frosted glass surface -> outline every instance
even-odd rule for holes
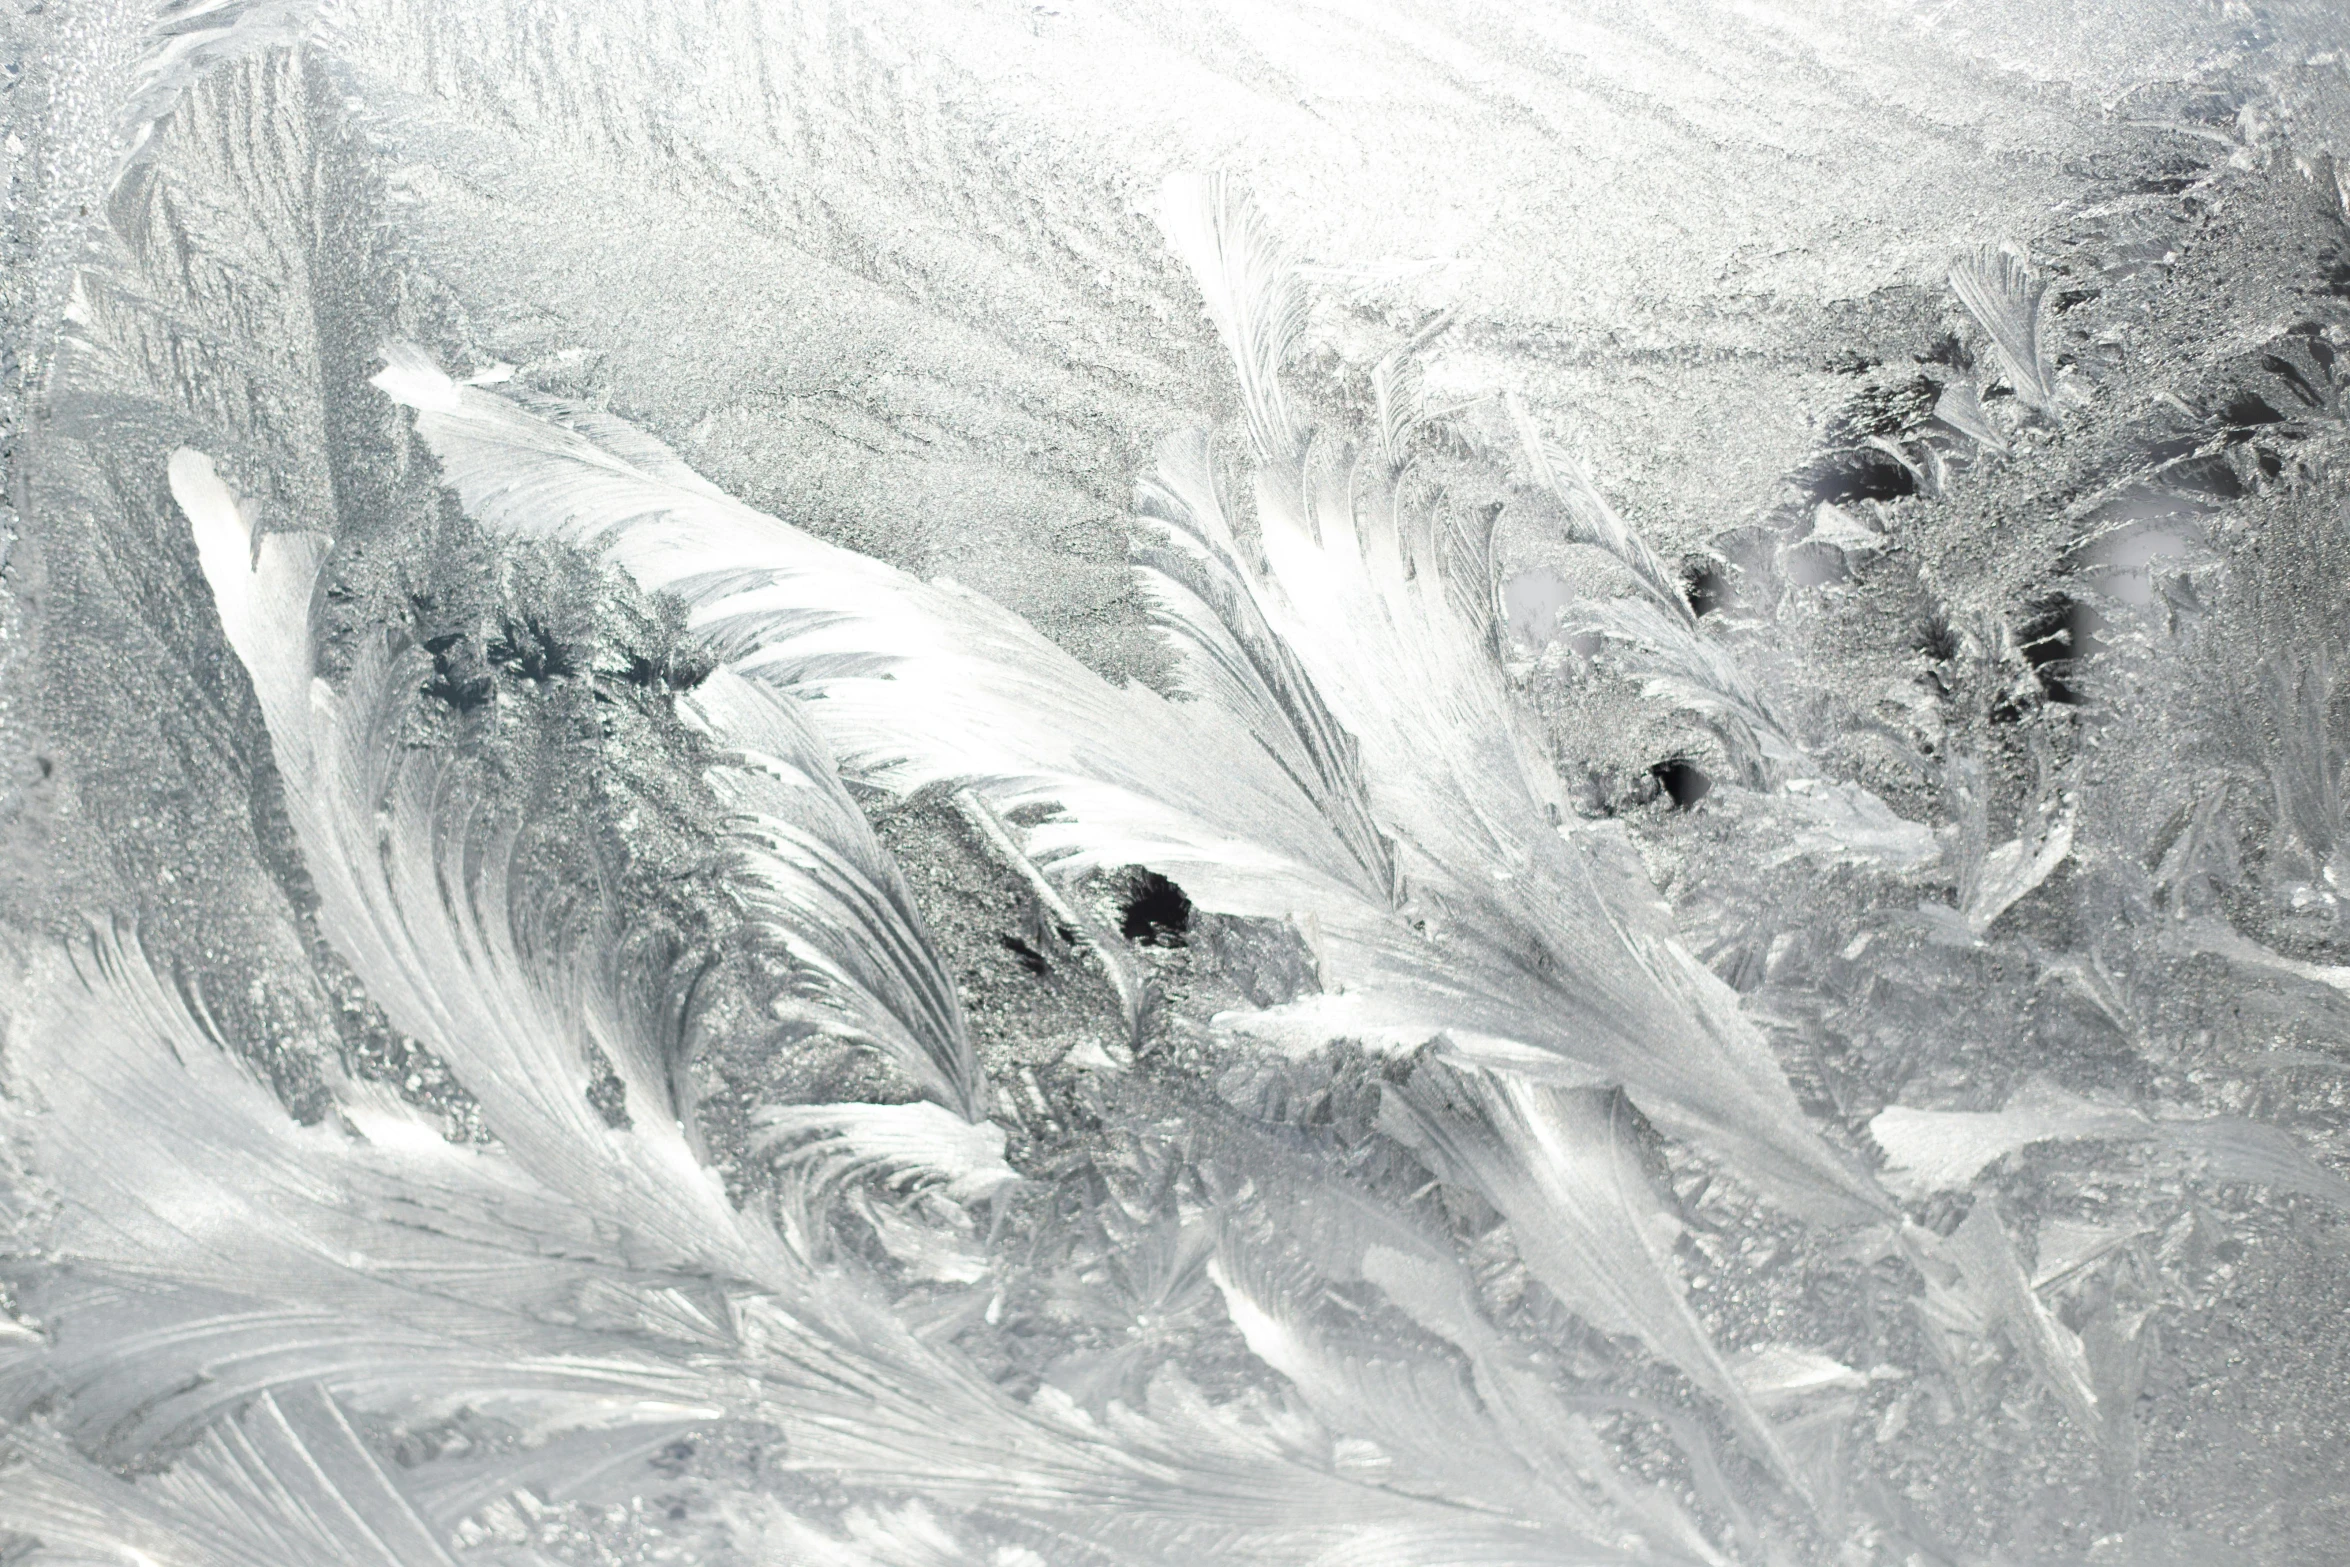
[[[1249,0],[8,0],[0,13],[0,1563],[401,1567],[1665,1564],[1698,1567],[2332,1567],[2350,1552],[2350,325],[2350,15],[2334,0],[1691,0],[1691,4]]]

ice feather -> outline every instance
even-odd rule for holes
[[[1545,1493],[1537,1509],[1562,1509],[1604,1536],[1611,1520],[1632,1523],[1648,1537],[1698,1560],[1716,1560],[1716,1554],[1675,1496],[1628,1478],[1580,1410],[1559,1396],[1550,1373],[1486,1319],[1473,1284],[1452,1245],[1427,1234],[1410,1217],[1325,1173],[1296,1149],[1250,1148],[1253,1158],[1286,1157],[1286,1177],[1276,1190],[1257,1188],[1241,1208],[1246,1220],[1225,1219],[1227,1238],[1238,1221],[1282,1241],[1318,1276],[1334,1284],[1369,1284],[1410,1321],[1463,1356],[1482,1412],[1476,1429],[1490,1429],[1511,1457],[1501,1468],[1527,1467]],[[1722,1479],[1707,1437],[1688,1423],[1666,1418],[1708,1500],[1744,1530],[1741,1507]]]
[[[1139,583],[1153,607],[1155,622],[1181,657],[1180,690],[1239,716],[1300,790],[1312,799],[1349,848],[1370,884],[1392,901],[1401,897],[1394,847],[1372,819],[1358,740],[1339,725],[1290,646],[1270,628],[1240,562],[1239,547],[1215,490],[1206,435],[1195,431],[1173,437],[1162,446],[1156,472],[1138,485],[1136,509],[1145,530],[1132,549]]]
[[[740,1222],[715,1178],[694,1159],[672,1102],[668,1069],[622,1017],[631,1000],[614,989],[606,933],[592,927],[567,939],[518,918],[509,893],[514,827],[482,820],[465,803],[453,764],[403,751],[402,730],[415,695],[417,654],[373,639],[363,646],[341,693],[313,678],[310,615],[321,548],[312,536],[267,534],[254,543],[233,497],[203,456],[184,449],[171,460],[173,493],[192,524],[225,631],[261,698],[291,818],[320,897],[319,923],[396,1025],[456,1068],[517,1160],[555,1191],[601,1189],[613,1220],[669,1255],[739,1277],[757,1277],[775,1264],[765,1252],[775,1241]],[[589,1098],[591,1038],[624,1085],[634,1125],[612,1128]]]
[[[1970,931],[1979,939],[2006,911],[2046,880],[2072,851],[2076,804],[2065,800],[2054,814],[2014,838],[1989,850],[1962,867],[1960,916]]]
[[[1576,458],[1547,441],[1522,401],[1512,395],[1505,401],[1535,484],[1560,500],[1570,515],[1578,539],[1601,548],[1628,567],[1641,593],[1672,625],[1693,634],[1698,620],[1676,575],[1608,503]]]
[[[1573,608],[1575,629],[1602,634],[1638,655],[1637,670],[1648,693],[1697,716],[1718,732],[1734,761],[1756,787],[1769,787],[1810,769],[1802,750],[1761,690],[1721,645],[1706,637],[1674,571],[1610,505],[1573,456],[1550,443],[1523,404],[1514,396],[1506,400],[1532,480],[1566,508],[1577,540],[1604,550],[1628,568],[1638,592],[1630,597],[1583,602]]]
[[[2002,1109],[1992,1112],[1940,1111],[1891,1106],[1870,1121],[1870,1135],[1887,1154],[1886,1180],[1898,1190],[1916,1194],[1962,1189],[2004,1155],[2040,1142],[2133,1141],[2161,1143],[2202,1161],[2217,1179],[2249,1181],[2304,1193],[2350,1209],[2350,1181],[2317,1163],[2288,1130],[2230,1116],[2160,1121],[2130,1106],[2089,1100],[2037,1079],[2016,1092]]]
[[[772,1159],[781,1177],[778,1207],[786,1233],[803,1256],[823,1255],[822,1222],[840,1191],[852,1182],[866,1178],[896,1189],[946,1200],[950,1215],[1017,1182],[1019,1176],[1004,1162],[1005,1130],[989,1122],[968,1123],[933,1104],[886,1105],[851,1103],[771,1107],[757,1113],[760,1129],[751,1146]],[[912,1226],[868,1209],[867,1220],[883,1232],[884,1246],[952,1272],[976,1278],[985,1266],[968,1258],[953,1259],[951,1238],[912,1232]]]
[[[2051,282],[2033,271],[2026,259],[2011,245],[1981,250],[1957,263],[1948,275],[1951,288],[1990,340],[1995,358],[2018,397],[2037,412],[2053,413],[2058,390],[2044,330],[2043,305]]]
[[[494,1503],[527,1489],[536,1501],[558,1505],[576,1501],[626,1500],[644,1492],[652,1460],[680,1441],[708,1428],[710,1422],[638,1422],[623,1426],[567,1432],[486,1463],[472,1451],[406,1466],[400,1485],[422,1518],[438,1530],[449,1531]]]
[[[190,1515],[271,1520],[276,1559],[413,1567],[452,1567],[453,1558],[332,1399],[315,1385],[299,1385],[255,1398],[235,1418],[218,1422],[174,1468],[145,1485]]]
[[[2008,441],[1992,424],[1981,402],[1979,392],[1973,381],[1962,379],[1950,382],[1939,394],[1934,409],[1934,418],[1991,450],[2004,454],[2010,449]]]
[[[797,996],[785,1015],[827,1033],[869,1044],[894,1060],[936,1100],[969,1121],[984,1120],[987,1091],[957,995],[903,877],[840,782],[828,749],[788,696],[721,669],[698,686],[689,706],[734,754],[710,771],[711,781],[735,817],[729,840],[742,861],[736,884],[751,917],[797,964]]]
[[[2104,1416],[2082,1340],[2037,1296],[1992,1198],[1988,1194],[1977,1201],[1944,1250],[1961,1267],[1987,1309],[1988,1321],[2001,1327],[2032,1370],[2085,1435],[2098,1437]]]
[[[1587,1090],[1557,1089],[1431,1056],[1418,1063],[1409,1082],[1387,1094],[1382,1123],[1414,1147],[1447,1179],[1486,1194],[1512,1226],[1512,1235],[1530,1271],[1566,1306],[1606,1333],[1636,1337],[1725,1406],[1755,1450],[1795,1480],[1798,1473],[1689,1306],[1668,1262],[1679,1228],[1642,1171],[1621,1096]]]
[[[220,1421],[172,1470],[134,1482],[118,1479],[47,1432],[31,1431],[0,1445],[0,1527],[39,1538],[38,1560],[119,1563],[127,1558],[180,1567],[280,1567],[292,1561],[328,1567],[453,1567],[455,1558],[359,1438],[334,1402],[313,1386],[260,1395],[235,1417]]]
[[[1288,410],[1280,375],[1306,321],[1307,297],[1292,263],[1254,203],[1223,177],[1179,174],[1170,177],[1162,190],[1161,219],[1170,243],[1201,288],[1209,315],[1231,354],[1238,377],[1252,445],[1266,465],[1279,469],[1301,455],[1301,437]]]
[[[563,1324],[587,1279],[631,1276],[627,1260],[582,1212],[547,1195],[501,1160],[439,1141],[366,1141],[332,1125],[297,1126],[119,933],[100,927],[69,966],[48,964],[10,1038],[11,1100],[41,1105],[10,1117],[40,1168],[64,1195],[41,1258],[11,1259],[6,1273],[49,1330],[44,1346],[0,1356],[0,1413],[18,1414],[42,1398],[61,1398],[65,1430],[125,1458],[174,1443],[270,1388],[314,1380],[377,1403],[406,1404],[464,1385],[478,1403],[528,1409],[541,1400],[717,1413],[710,1384],[680,1364]]]
[[[1372,1448],[1356,1460],[1393,1466],[1398,1481],[1413,1489],[1531,1517],[1549,1516],[1555,1526],[1591,1539],[1587,1560],[1617,1560],[1622,1546],[1608,1550],[1610,1528],[1594,1508],[1543,1487],[1523,1456],[1502,1444],[1463,1367],[1421,1345],[1380,1341],[1338,1327],[1312,1308],[1322,1281],[1296,1268],[1285,1269],[1243,1247],[1228,1246],[1209,1269],[1231,1316],[1253,1353],[1288,1379],[1326,1426]]]

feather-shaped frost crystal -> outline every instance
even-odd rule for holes
[[[2045,333],[2044,308],[2050,285],[2011,245],[1977,252],[1956,265],[1949,274],[1951,287],[1989,341],[1992,354],[2017,397],[2039,412],[2053,412],[2057,401],[2055,369]],[[1959,418],[1967,417],[1961,404],[1952,410]]]

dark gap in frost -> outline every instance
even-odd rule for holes
[[[1693,613],[1701,617],[1725,607],[1730,600],[1731,584],[1721,563],[1700,557],[1685,561],[1682,568],[1682,584]]]
[[[1696,764],[1685,758],[1671,758],[1654,765],[1649,772],[1671,800],[1674,809],[1686,809],[1705,797],[1712,788],[1711,780]]]
[[[2223,456],[2215,455],[2201,461],[2183,465],[2172,471],[2169,486],[2191,500],[2200,498],[2224,503],[2241,499],[2247,493],[2243,482]]]
[[[1915,494],[1917,481],[1911,470],[1887,454],[1871,448],[1850,455],[1820,473],[1811,488],[1814,499],[1840,505],[1863,500],[1892,500]]]
[[[1960,650],[1959,640],[1945,613],[1937,611],[1919,619],[1914,629],[1911,646],[1936,663],[1946,663],[1956,660]]]
[[[1193,907],[1187,895],[1175,883],[1154,872],[1139,869],[1133,872],[1121,901],[1121,934],[1129,940],[1149,945],[1183,946],[1192,921]]]
[[[2034,670],[2048,701],[2078,706],[2084,697],[2072,677],[2080,662],[2095,651],[2102,620],[2092,608],[2060,592],[2042,600],[2018,634],[2018,647]]]
[[[2332,400],[2300,367],[2280,354],[2265,354],[2262,359],[2262,368],[2286,383],[2295,397],[2312,409],[2324,409]],[[2307,339],[2306,349],[2317,380],[2331,383],[2332,349],[2321,339]]]
[[[999,941],[1004,948],[1013,953],[1027,972],[1040,977],[1047,973],[1049,965],[1045,956],[1029,943],[1016,935],[999,935]]]
[[[510,666],[526,678],[539,683],[576,673],[576,660],[557,635],[535,615],[526,614],[518,618],[505,618],[499,635],[486,644],[485,655],[491,666],[502,669]]]
[[[1832,451],[1859,445],[1868,436],[1894,437],[1922,421],[1930,413],[1942,389],[1932,377],[1919,374],[1897,384],[1864,386],[1836,415],[1826,433],[1824,445]]]
[[[493,693],[493,682],[470,655],[462,633],[447,633],[427,639],[421,646],[433,661],[434,675],[423,687],[424,695],[449,706],[460,713],[470,713],[487,704]]]
[[[651,654],[633,653],[618,672],[619,678],[631,685],[645,689],[665,688],[673,692],[691,691],[699,687],[717,667],[715,660],[704,658],[693,652]]]
[[[633,1124],[626,1105],[626,1088],[622,1080],[607,1066],[602,1075],[590,1084],[586,1092],[586,1099],[610,1128],[627,1131]]]
[[[2255,392],[2246,390],[2240,392],[2225,405],[2222,411],[2223,422],[2231,426],[2244,427],[2281,423],[2285,417]],[[2272,358],[2268,363],[2297,381],[2298,375]]]

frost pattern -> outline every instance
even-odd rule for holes
[[[2350,110],[2339,7],[1686,8],[1167,7],[125,2],[31,8],[8,21],[7,502],[0,515],[0,900],[10,957],[0,1058],[0,1560],[179,1563],[1709,1563],[2330,1561],[2350,1525],[2346,1432],[2343,789]]]

